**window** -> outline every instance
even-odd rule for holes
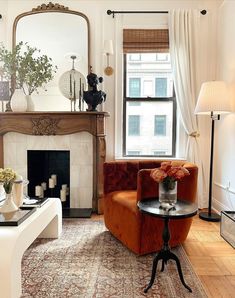
[[[155,115],[154,122],[154,135],[157,136],[166,136],[166,115]]]
[[[136,150],[131,150],[133,151],[128,151],[128,155],[140,155],[140,151]]]
[[[131,54],[129,57],[130,61],[137,61],[141,60],[141,55],[139,54]]]
[[[158,97],[167,97],[167,78],[156,78],[155,81],[155,96]]]
[[[129,115],[128,118],[128,135],[131,136],[136,136],[140,135],[140,116],[138,115]]]
[[[158,53],[156,56],[156,60],[160,61],[164,61],[163,62],[168,60],[169,58],[169,56],[165,53]]]
[[[173,80],[169,48],[168,30],[164,29],[123,29],[123,58],[124,63],[123,68],[124,79],[123,98],[123,156],[129,156],[139,154],[139,156],[162,156],[171,157],[175,156],[176,120],[176,103],[173,85]],[[139,54],[140,60],[133,61],[134,56],[136,60]]]
[[[130,78],[129,81],[129,97],[140,97],[141,88],[140,86],[140,82],[141,84],[140,78]]]
[[[129,104],[129,106],[140,106],[141,104],[141,102],[135,101],[131,101],[127,104]]]
[[[159,156],[166,155],[166,151],[162,151],[158,150],[157,151],[153,151],[153,155]]]

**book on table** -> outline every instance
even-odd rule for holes
[[[30,197],[32,198],[28,198],[24,199],[23,206],[22,204],[21,208],[34,207],[40,207],[44,205],[48,200],[48,198],[38,198]]]

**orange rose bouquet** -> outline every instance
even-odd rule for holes
[[[161,163],[161,167],[154,169],[152,169],[150,175],[152,179],[159,183],[162,183],[164,189],[167,191],[171,190],[175,188],[175,182],[179,180],[180,180],[186,176],[190,175],[189,171],[185,168],[181,166],[174,166],[173,167],[172,162],[168,161]]]

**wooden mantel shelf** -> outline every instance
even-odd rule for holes
[[[105,135],[104,128],[104,118],[110,115],[106,112],[31,112],[19,113],[13,112],[15,113],[0,113],[0,135],[4,134],[11,131],[32,135],[61,135],[70,134],[83,131],[86,131],[90,133],[95,136],[101,135]]]
[[[93,135],[93,210],[99,212],[99,201],[102,197],[103,189],[103,164],[105,160],[106,153],[105,132],[105,118],[109,116],[109,113],[105,112],[46,112],[43,111],[39,112],[30,112],[20,113],[14,112],[4,113],[0,113],[0,167],[4,167],[3,140],[3,135],[8,132],[14,132],[32,135],[45,135],[49,136],[56,135],[65,135],[79,132],[86,131]]]

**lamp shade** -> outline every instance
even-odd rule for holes
[[[195,110],[195,114],[209,114],[213,111],[213,114],[218,114],[227,113],[231,111],[230,101],[229,96],[228,90],[226,85],[225,82],[221,81],[209,81],[211,82],[206,82],[202,84]]]
[[[106,54],[113,55],[113,44],[112,40],[105,40],[104,43],[104,53]]]

